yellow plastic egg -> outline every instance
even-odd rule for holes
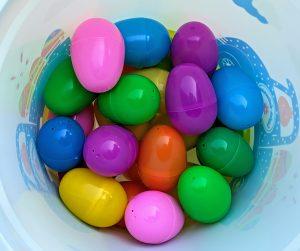
[[[117,223],[122,219],[127,203],[127,198],[126,193],[121,185],[114,179],[100,176],[85,168],[77,168],[68,172],[61,181],[59,188],[59,193],[62,200],[68,209],[76,216],[83,221],[95,227],[108,227]]]
[[[168,30],[169,35],[171,39],[172,41],[174,37],[176,32],[173,30]]]
[[[156,85],[159,90],[160,94],[160,106],[159,113],[166,114],[165,97],[165,92],[167,80],[169,73],[168,71],[158,68],[150,68],[142,70],[141,70],[134,73],[143,76],[149,79]]]

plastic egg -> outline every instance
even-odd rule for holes
[[[42,120],[42,124],[46,123],[47,121],[57,116],[52,112],[52,111],[47,108],[47,106],[45,106],[43,112]]]
[[[172,124],[169,118],[166,114],[157,114],[155,118],[152,120],[151,121],[151,126],[160,125],[165,125],[172,126]],[[189,150],[195,147],[197,142],[198,136],[191,136],[182,134],[183,139],[185,143],[186,149]]]
[[[138,171],[138,167],[137,163],[133,163],[135,164],[127,170],[128,171],[123,174],[125,178],[126,178],[132,181],[140,181],[140,179]]]
[[[116,224],[122,219],[127,203],[127,196],[122,186],[112,178],[103,177],[96,174],[86,168],[76,168],[65,174],[61,181],[59,188],[59,193],[62,200],[66,206],[73,214],[86,223],[96,227],[108,227]]]
[[[125,181],[120,183],[124,189],[126,193],[128,202],[129,202],[137,195],[147,190],[146,189],[146,188],[142,183],[133,181]],[[118,224],[119,226],[124,227],[125,227],[125,222],[123,218]]]
[[[217,99],[213,87],[209,78],[205,72],[201,68],[194,64],[183,64],[177,66],[170,72],[166,88],[166,104],[167,112],[174,127],[184,134],[189,135],[198,135],[208,130],[213,124],[217,115]]]
[[[71,56],[74,69],[79,80],[84,87],[88,90],[97,93],[105,92],[113,88],[116,84],[123,70],[125,53],[125,47],[123,38],[119,30],[113,23],[101,18],[93,18],[85,21],[78,26],[72,38],[71,45]]]
[[[89,106],[79,113],[72,116],[72,117],[82,128],[84,132],[85,136],[86,136],[93,130],[94,122],[94,116],[93,107],[91,106]]]
[[[178,194],[180,202],[185,212],[194,220],[203,223],[213,223],[222,219],[229,211],[231,204],[231,191],[228,183],[223,176],[213,169],[208,167],[200,166],[192,166],[194,167],[187,168],[180,177],[178,184]]]
[[[128,201],[129,201],[134,198],[137,194],[144,192],[146,189],[146,188],[142,183],[134,181],[125,181],[120,183],[124,189],[127,195]]]
[[[138,143],[134,135],[129,131],[119,126],[115,125],[111,125],[109,126],[102,126],[90,133],[85,142],[84,147],[83,153],[84,159],[89,168],[96,173],[100,175],[110,177],[119,175],[127,171],[134,163],[136,159],[138,151]]]
[[[154,67],[156,67],[160,69],[168,71],[168,72],[172,70],[173,66],[172,61],[170,55],[167,55],[159,64]]]
[[[45,87],[44,94],[44,100],[46,105],[51,111],[57,115],[64,115],[66,116],[73,115],[80,112],[85,108],[91,104],[96,97],[96,94],[90,92],[84,89],[78,80],[74,72],[70,58],[68,58],[61,62],[53,72],[50,77]]]
[[[79,124],[72,119],[67,117],[55,117],[44,124],[41,128],[38,134],[37,139],[37,150],[40,157],[46,165],[55,170],[59,172],[63,172],[68,170],[74,167],[79,164],[82,158],[82,151],[84,143],[85,137],[84,133],[82,129]]]
[[[171,51],[172,61],[174,66],[185,63],[193,63],[197,65],[203,69],[207,74],[213,73],[216,68],[218,61],[218,48],[216,40],[214,35],[210,29],[204,24],[199,22],[190,22],[181,26],[176,33],[173,39],[172,44]]]
[[[87,136],[93,128],[94,124],[94,117],[93,106],[91,105],[83,110],[77,114],[73,115],[72,118],[73,119],[81,126],[84,131],[85,136]],[[43,113],[42,121],[42,125],[43,124],[47,121],[57,116],[45,106]]]
[[[138,70],[136,68],[125,65],[124,64],[123,72],[122,70],[122,75],[123,75],[135,72],[136,71]]]
[[[212,78],[212,82],[218,99],[218,119],[226,126],[234,130],[243,130],[251,127],[258,123],[262,117],[264,104],[261,92],[257,84],[253,81],[237,67],[225,67],[215,72]]]
[[[252,150],[247,142],[236,132],[230,130],[224,127],[218,127],[210,130],[199,138],[197,145],[197,154],[198,158],[201,163],[214,169],[224,175],[234,177],[238,177],[243,176],[249,173],[252,169],[254,165],[254,156]]]
[[[167,71],[170,72],[173,67],[172,61],[170,53],[157,65],[156,66],[156,67]],[[169,35],[171,40],[172,40],[175,34],[175,31],[171,30],[168,30]]]
[[[154,117],[157,112],[159,108],[160,101],[160,97],[159,90],[153,82],[147,78],[139,75],[133,74],[128,74],[121,77],[116,87],[110,91],[99,95],[98,102],[98,107],[101,113],[106,117],[115,122],[126,125],[136,125],[144,123],[148,121]]]
[[[160,106],[159,113],[166,114],[165,97],[165,93],[166,85],[169,73],[168,71],[162,69],[156,68],[151,68],[147,69],[144,69],[136,72],[134,73],[145,77],[151,80],[157,87],[160,93]]]
[[[147,122],[139,125],[129,126],[125,126],[125,128],[126,128],[132,132],[135,136],[138,139],[136,140],[141,140],[150,128],[150,124]]]
[[[137,139],[137,140],[141,140],[149,129],[150,128],[150,124],[147,122],[145,123],[137,125],[128,126],[124,126],[133,133]],[[94,107],[95,116],[99,126],[108,125],[113,125],[114,123],[114,122],[104,116],[99,110],[96,103],[96,105]]]
[[[140,150],[138,158],[138,172],[142,181],[148,188],[163,191],[169,191],[176,186],[179,177],[186,167],[186,151],[183,139],[177,131],[171,127],[163,125],[158,125],[149,130],[143,139],[140,145]]]
[[[113,125],[115,123],[111,121],[111,120],[107,118],[99,111],[98,106],[96,101],[93,106],[95,117],[97,122],[99,126],[109,125]]]
[[[184,215],[176,200],[171,196],[162,192],[156,191],[146,191],[135,196],[129,203],[125,212],[125,220],[126,226],[130,234],[136,239],[141,242],[149,244],[158,244],[163,243],[175,237],[181,230],[184,224]]]
[[[123,20],[116,23],[116,25],[122,34],[125,42],[125,64],[136,68],[140,68],[151,67],[156,65],[169,53],[171,42],[168,31],[162,24],[155,20],[147,18],[131,18],[129,19]]]
[[[176,33],[176,31],[172,30],[169,29],[168,32],[170,38],[172,41]]]

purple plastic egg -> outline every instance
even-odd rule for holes
[[[216,40],[214,35],[210,29],[204,24],[199,22],[194,21],[185,24],[180,27],[176,33],[172,42],[171,52],[172,60],[174,66],[184,63],[193,63],[197,65],[203,69],[207,74],[211,74],[216,68],[218,60],[218,48]]]
[[[85,142],[83,153],[84,159],[87,165],[91,170],[100,175],[108,177],[111,177],[119,175],[127,171],[134,163],[136,159],[138,151],[138,142],[134,135],[129,131],[119,126],[115,125],[109,125],[107,126],[102,126],[90,133]]]
[[[204,70],[194,64],[184,64],[176,66],[170,73],[167,82],[166,91],[166,104],[167,112],[174,127],[182,133],[189,135],[198,135],[208,130],[213,124],[217,115],[217,102],[216,95],[211,82]]]

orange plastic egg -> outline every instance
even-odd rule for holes
[[[124,189],[126,193],[128,201],[129,203],[131,199],[132,199],[137,195],[147,190],[147,189],[141,182],[131,181],[125,181],[120,183]],[[125,228],[125,224],[124,219],[123,217],[122,220],[117,224],[120,226]]]
[[[165,125],[172,126],[172,125],[167,115],[165,114],[157,114],[155,118],[151,121],[151,124],[152,126],[161,124]],[[189,150],[195,147],[197,142],[198,136],[196,136],[182,135],[184,142],[185,142],[186,150]]]
[[[227,183],[232,183],[230,182],[234,179],[233,178],[228,176],[224,176],[224,178],[229,182]]]
[[[150,128],[150,124],[147,122],[139,125],[129,126],[124,126],[128,129],[136,136],[137,140],[141,140],[149,129]]]
[[[125,65],[124,66],[122,74],[123,75],[130,73],[131,73],[137,70],[136,68]]]
[[[42,120],[42,124],[46,123],[47,121],[55,117],[55,114],[51,111],[45,106],[43,113]]]
[[[136,162],[125,174],[124,172],[124,175],[126,178],[131,180],[132,181],[140,181],[140,178],[138,172],[138,167]]]
[[[186,167],[186,151],[184,142],[180,134],[176,130],[169,126],[163,125],[159,125],[153,127],[147,132],[140,145],[140,153],[138,159],[138,173],[143,183],[150,189],[164,191],[169,191],[176,186],[179,177]]]

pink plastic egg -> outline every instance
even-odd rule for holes
[[[184,224],[184,215],[179,205],[173,197],[165,193],[153,190],[140,193],[131,200],[128,205],[125,212],[125,223],[128,231],[133,237],[141,242],[149,244],[159,244],[167,241],[175,237],[181,230]]]
[[[79,113],[72,116],[73,119],[78,122],[84,131],[85,136],[86,136],[92,131],[94,124],[94,116],[93,107],[91,106],[89,106]]]
[[[79,80],[84,87],[91,92],[100,93],[105,92],[113,88],[119,79],[123,69],[125,53],[125,47],[123,38],[119,30],[113,23],[101,18],[93,18],[87,20],[80,24],[76,30],[71,43],[71,57],[73,66],[76,74]]]

